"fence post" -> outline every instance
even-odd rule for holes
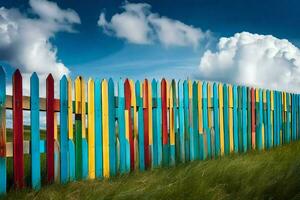
[[[14,136],[13,143],[13,151],[14,179],[14,183],[16,188],[23,188],[24,184],[24,167],[23,146],[23,125],[22,96],[22,78],[21,74],[19,70],[16,70],[13,76],[13,138]]]
[[[218,85],[219,84],[215,83],[213,85],[213,102],[214,124],[215,142],[215,155],[216,157],[220,155],[220,140],[219,123],[219,108],[218,91]]]
[[[198,102],[198,128],[199,150],[199,159],[202,160],[203,160],[204,156],[204,151],[203,134],[204,134],[203,127],[203,108],[202,87],[202,83],[200,82],[197,83],[198,91],[198,98],[197,96]]]
[[[31,134],[31,176],[32,188],[37,190],[40,189],[41,185],[41,169],[40,162],[40,131],[39,106],[39,79],[36,73],[33,73],[30,79],[30,106],[31,112],[30,112]]]
[[[110,175],[115,177],[117,168],[116,155],[117,157],[116,150],[116,143],[115,124],[115,108],[114,89],[114,84],[112,79],[110,78],[108,82],[108,105],[109,129],[109,154],[110,160],[109,158],[110,164],[109,163],[110,169]]]
[[[190,149],[189,140],[190,136],[189,131],[190,131],[189,126],[189,103],[188,86],[188,82],[186,79],[183,83],[183,89],[184,107],[184,136],[185,154],[185,160],[186,162],[190,161]]]
[[[173,92],[175,92],[177,91],[173,91],[172,85],[169,85],[169,138],[169,153],[170,156],[169,161],[171,166],[174,166],[175,164],[175,123],[174,125],[175,119],[174,110],[175,110],[173,102]],[[176,96],[176,93],[175,94]]]
[[[218,95],[219,99],[219,115],[220,131],[220,150],[222,157],[224,154],[224,117],[223,100],[223,87],[221,83],[219,83],[218,87],[219,97]]]
[[[247,91],[245,86],[242,86],[242,134],[243,151],[246,152],[247,152]]]
[[[1,65],[0,68],[0,196],[6,193],[7,172],[6,171],[6,111],[5,107],[6,99],[6,74],[3,67]]]
[[[224,84],[223,87],[223,103],[224,125],[224,150],[226,155],[229,155],[230,151],[229,136],[229,129],[228,114],[228,89],[227,84]]]
[[[194,127],[192,135],[193,133],[194,137],[194,144],[193,148],[194,148],[195,159],[198,160],[199,160],[199,125],[198,123],[199,121],[198,117],[199,119],[198,98],[198,85],[196,81],[194,81],[193,84],[193,120],[192,118]],[[176,97],[175,100],[173,101],[176,101]],[[177,121],[176,119],[175,121]]]
[[[238,96],[237,86],[234,85],[233,88],[233,122],[234,122],[233,126],[234,144],[234,152],[237,153],[238,153],[239,140],[238,137],[238,115],[237,111],[238,101],[237,95]]]
[[[122,79],[121,78],[118,82],[118,125],[119,127],[118,132],[120,144],[120,173],[122,174],[126,172],[127,172],[126,167],[126,138],[125,133],[126,135],[125,128],[125,109],[124,90],[124,83]]]
[[[165,79],[162,79],[161,84],[161,90],[162,108],[162,129],[163,147],[163,166],[168,166],[169,164],[169,156],[168,139],[168,130],[167,113],[167,92],[167,83]]]
[[[234,142],[233,131],[233,122],[234,124],[233,117],[233,96],[232,85],[228,85],[228,100],[229,114],[228,118],[229,128],[229,133],[230,153],[232,153],[234,149],[234,145],[233,140]]]
[[[158,133],[159,123],[158,118],[157,101],[157,82],[154,78],[151,83],[152,95],[152,96],[156,103],[156,105],[157,106],[153,107],[152,119],[153,123],[152,121],[153,129],[152,127],[153,135],[153,152],[152,157],[153,155],[152,161],[153,167],[158,167]]]

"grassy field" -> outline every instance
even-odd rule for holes
[[[186,164],[182,164],[172,168],[157,169],[145,172],[135,172],[128,175],[121,176],[108,180],[86,181],[75,182],[64,185],[56,184],[45,186],[38,192],[27,189],[19,191],[11,191],[2,199],[110,199],[213,199],[300,199],[300,141],[295,143],[265,152],[250,152],[246,154],[229,156],[209,161],[198,161]]]

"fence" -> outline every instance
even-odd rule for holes
[[[69,181],[85,179],[101,179],[136,170],[144,170],[164,166],[173,166],[177,163],[208,159],[233,153],[244,152],[255,149],[260,150],[269,149],[299,138],[300,102],[300,95],[283,92],[258,89],[241,86],[185,80],[177,83],[173,79],[170,83],[164,79],[150,82],[146,78],[143,82],[128,80],[120,80],[115,84],[113,80],[88,80],[87,89],[84,81],[81,77],[77,77],[72,88],[72,81],[64,76],[60,81],[60,99],[54,99],[54,81],[50,73],[46,80],[46,98],[39,98],[39,80],[36,72],[31,76],[30,85],[30,97],[22,96],[22,77],[18,69],[13,75],[13,96],[8,96],[5,92],[5,72],[1,67],[0,75],[0,193],[4,194],[7,189],[7,157],[13,157],[13,185],[16,189],[25,187],[24,174],[24,154],[30,154],[31,172],[31,187],[38,190],[41,186],[41,154],[46,154],[46,183],[58,182],[65,183]],[[6,109],[13,109],[13,142],[6,142]],[[23,141],[23,110],[30,110],[30,141]],[[40,140],[40,130],[39,117],[40,111],[46,111],[46,140]],[[73,90],[75,99],[71,99]],[[58,124],[57,117],[58,112],[60,116]]]

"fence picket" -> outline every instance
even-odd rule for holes
[[[95,88],[94,81],[91,79],[89,79],[88,82],[88,170],[89,178],[91,179],[95,179],[95,98],[94,94]]]
[[[6,189],[7,183],[6,185],[7,180],[6,163],[6,110],[5,106],[6,100],[6,74],[3,67],[1,65],[0,67],[0,196],[6,193]]]

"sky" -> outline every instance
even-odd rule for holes
[[[25,87],[28,87],[30,74],[36,70],[42,81],[51,72],[56,80],[65,74],[73,78],[81,74],[86,80],[90,77],[95,78],[114,78],[127,77],[135,79],[154,78],[197,79],[253,86],[295,92],[300,92],[300,16],[300,1],[281,1],[277,0],[267,1],[251,0],[247,1],[229,0],[187,0],[117,1],[103,0],[99,1],[91,0],[87,2],[59,0],[55,1],[39,0],[0,0],[0,64],[4,66],[9,75],[18,67],[24,75]]]

